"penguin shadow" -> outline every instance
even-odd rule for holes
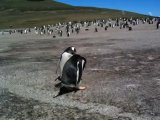
[[[57,95],[52,98],[56,98],[60,96],[74,92],[75,94],[78,90],[79,92],[79,89],[75,87],[67,87],[69,86],[65,87],[67,86],[62,86],[61,82],[54,85],[56,86],[54,87],[59,88],[59,91]]]

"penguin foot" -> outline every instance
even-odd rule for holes
[[[78,89],[81,90],[85,90],[86,88],[87,87],[79,86]]]
[[[55,80],[60,80],[61,82],[61,77],[59,76],[54,80],[57,81]]]

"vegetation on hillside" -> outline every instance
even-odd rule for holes
[[[76,7],[58,2],[50,0],[1,0],[0,3],[0,17],[1,15],[0,24],[0,28],[7,28],[11,25],[14,27],[29,27],[38,26],[46,24],[54,24],[58,22],[70,21],[79,20],[84,20],[103,19],[109,18],[126,17],[141,17],[145,16],[140,14],[129,12],[123,12],[118,10],[106,9],[102,9],[91,7]]]
[[[0,10],[5,10],[9,9],[13,10],[26,11],[39,11],[54,10],[68,9],[72,9],[72,6],[65,4],[50,0],[1,0],[0,3]]]

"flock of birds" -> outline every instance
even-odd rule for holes
[[[20,34],[24,34],[33,33],[39,35],[52,35],[53,38],[65,36],[70,37],[71,34],[79,34],[79,33],[83,27],[86,30],[84,31],[89,31],[91,26],[94,28],[94,32],[99,32],[99,29],[104,29],[106,32],[108,29],[109,28],[116,28],[118,27],[120,29],[127,29],[130,31],[132,30],[132,26],[135,26],[141,24],[154,24],[156,21],[156,25],[157,29],[159,29],[160,23],[160,18],[139,18],[141,19],[135,18],[129,18],[131,19],[125,18],[119,18],[115,19],[100,20],[86,21],[76,21],[70,22],[58,23],[54,25],[44,25],[39,27],[29,28],[17,29],[13,29],[13,26],[11,26],[9,27],[11,28],[6,31],[10,34],[18,33]],[[5,31],[2,31],[2,35],[6,34],[5,33]]]

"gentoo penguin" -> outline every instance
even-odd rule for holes
[[[86,59],[83,57],[77,54],[76,54],[72,56],[65,64],[63,68],[61,79],[62,84],[64,84],[64,86],[75,87],[78,89],[82,89],[81,87],[79,88],[79,85],[82,75],[84,69],[86,64]]]
[[[61,55],[60,60],[58,65],[60,65],[58,68],[57,66],[56,74],[57,72],[59,67],[60,67],[60,76],[59,76],[54,80],[58,80],[56,79],[60,80],[61,80],[61,79],[63,68],[66,62],[75,54],[76,54],[76,50],[75,47],[71,46],[71,47],[66,48],[62,54]]]
[[[132,27],[130,25],[128,28],[129,31],[132,31]]]
[[[86,64],[86,59],[83,57],[77,54],[76,53],[76,49],[74,47],[70,47],[66,49],[61,56],[60,64],[61,74],[58,79],[62,82],[58,83],[60,88],[60,91],[58,95],[57,96],[61,95],[65,93],[66,93],[67,90],[75,91],[78,90],[84,90],[85,88],[86,87],[79,86],[79,84],[81,80],[82,74]],[[65,89],[66,91],[64,91]]]

